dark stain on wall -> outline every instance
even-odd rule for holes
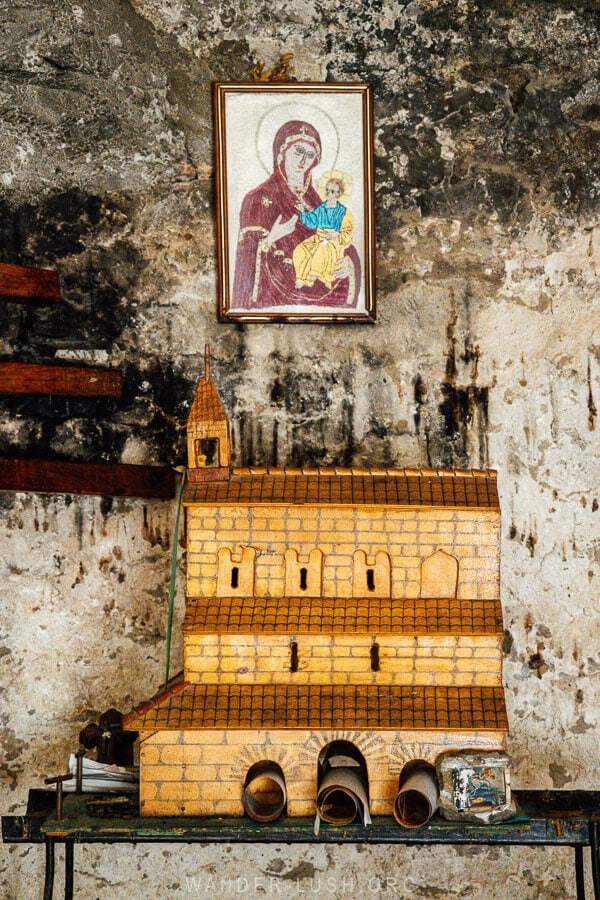
[[[487,440],[489,387],[477,384],[479,356],[479,347],[473,346],[467,333],[465,337],[464,352],[459,356],[457,350],[458,339],[456,333],[458,318],[456,304],[453,299],[450,318],[447,328],[447,351],[444,377],[438,389],[440,399],[431,433],[427,432],[427,452],[429,463],[446,467],[479,467],[484,468],[488,466],[488,444]],[[415,424],[418,433],[420,428],[422,407],[428,393],[420,378],[415,384]],[[468,298],[466,298],[467,310],[468,315]],[[476,457],[472,451],[476,447]]]
[[[503,635],[502,644],[502,651],[504,655],[508,656],[510,655],[514,645],[514,639],[510,630],[505,628]]]
[[[2,211],[9,224],[5,226],[12,236],[9,248],[5,247],[2,256],[4,261],[25,265],[56,268],[61,276],[62,302],[59,306],[33,307],[4,304],[0,308],[0,326],[14,353],[22,359],[53,356],[57,350],[89,350],[110,349],[134,313],[135,303],[132,297],[144,264],[141,254],[123,234],[124,226],[131,221],[132,202],[124,196],[102,198],[73,189],[42,200],[37,207],[28,202],[12,210],[6,206]],[[110,238],[110,249],[102,247],[102,241]]]
[[[535,554],[535,549],[537,542],[537,537],[534,533],[530,532],[527,537],[525,544],[532,558]]]
[[[2,749],[2,755],[4,762],[2,769],[3,775],[7,781],[11,790],[15,790],[23,771],[23,764],[20,760],[29,746],[29,742],[17,738],[14,729],[8,727],[9,715],[4,713],[1,718],[2,726],[0,738],[0,745]]]
[[[1,228],[8,239],[2,249],[2,259],[19,264],[58,269],[61,276],[62,303],[47,307],[0,303],[0,329],[10,350],[5,359],[61,362],[60,352],[113,351],[137,312],[136,286],[146,264],[142,254],[127,237],[113,237],[124,233],[130,224],[135,206],[130,198],[89,196],[76,189],[44,199],[38,207],[27,203],[12,210],[4,203]],[[139,336],[136,358],[120,366],[124,376],[123,396],[118,400],[32,396],[0,397],[0,408],[11,421],[11,429],[0,433],[0,454],[22,458],[71,459],[81,461],[118,461],[128,436],[138,433],[156,462],[166,463],[182,457],[182,426],[187,416],[186,406],[195,386],[175,369],[174,361],[146,355],[142,347],[143,335]],[[100,246],[110,236],[110,250]],[[67,357],[66,364],[77,360]]]
[[[541,652],[538,649],[538,652],[531,654],[528,660],[528,665],[530,669],[534,671],[537,677],[541,679],[544,673],[548,671],[548,667]]]
[[[597,408],[595,404],[592,386],[591,367],[591,362],[588,358],[587,378],[588,392],[587,404],[588,408],[588,429],[591,431],[595,430],[595,426],[597,414]]]

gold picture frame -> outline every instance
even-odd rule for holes
[[[219,271],[218,310],[220,321],[259,322],[339,322],[370,323],[375,321],[375,301],[372,90],[370,84],[356,83],[218,83],[214,87],[218,267]]]

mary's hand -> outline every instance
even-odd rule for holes
[[[289,220],[282,222],[282,217],[280,213],[273,225],[265,241],[270,245],[274,245],[277,241],[293,232],[296,226],[298,219],[298,215],[291,216]]]
[[[334,276],[339,279],[347,278],[351,276],[353,272],[353,265],[351,260],[345,255],[341,260],[339,260],[334,268]]]

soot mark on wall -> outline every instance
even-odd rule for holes
[[[274,352],[269,364],[277,373],[270,384],[266,381],[260,388],[266,400],[258,413],[248,408],[238,409],[234,400],[234,411],[231,420],[235,453],[241,464],[308,466],[316,466],[334,463],[347,466],[352,464],[355,449],[353,379],[355,368],[352,364],[334,364],[331,370],[317,363],[318,373],[294,373],[294,359],[287,359]],[[239,392],[239,371],[224,375],[229,387],[224,386],[224,393],[228,395]]]
[[[416,433],[424,437],[428,465],[447,467],[487,467],[489,463],[488,438],[488,423],[489,387],[477,384],[480,353],[479,347],[472,343],[467,332],[464,338],[464,349],[460,355],[457,349],[457,329],[458,315],[456,305],[453,300],[446,334],[447,346],[444,376],[439,384],[430,390],[421,374],[417,374],[412,386],[415,407],[414,420]],[[432,397],[438,397],[436,406],[432,401]],[[468,321],[468,300],[467,296],[466,309]]]
[[[126,235],[135,211],[134,201],[124,196],[99,197],[75,189],[49,197],[37,206],[27,203],[13,210],[5,203],[0,210],[3,238],[2,259],[16,264],[56,268],[61,276],[62,303],[48,307],[0,304],[0,330],[4,338],[4,359],[58,362],[68,350],[66,361],[77,360],[77,355],[98,352],[119,357],[124,331],[129,332],[137,311],[136,287],[147,263],[141,252]],[[0,405],[11,425],[0,433],[0,455],[24,458],[70,459],[81,461],[119,461],[128,437],[136,433],[147,446],[149,457],[161,464],[181,459],[184,447],[181,427],[187,416],[186,405],[195,388],[191,380],[179,371],[174,360],[156,358],[145,344],[143,333],[138,335],[133,359],[119,364],[124,376],[123,396],[119,400],[26,396],[0,397]]]

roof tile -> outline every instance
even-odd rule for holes
[[[371,730],[411,730],[423,728],[443,730],[509,730],[502,688],[459,688],[400,686],[334,686],[279,684],[274,694],[262,685],[216,685],[217,703],[209,702],[214,696],[206,685],[187,685],[180,695],[166,694],[154,707],[128,719],[128,728],[145,731],[158,727],[167,729],[256,728],[329,728],[340,729],[367,728]]]
[[[212,378],[209,376],[201,379],[199,383],[193,400],[188,419],[188,428],[192,423],[210,421],[214,422],[221,421],[228,421],[216,387]]]
[[[253,634],[276,633],[320,633],[324,632],[382,634],[502,634],[503,627],[500,601],[484,601],[475,610],[472,601],[453,599],[411,599],[393,600],[382,598],[357,599],[339,598],[242,598],[188,598],[183,630],[184,634],[221,633],[242,633]]]
[[[254,469],[233,469],[229,481],[188,484],[184,500],[185,504],[279,504],[437,506],[499,509],[496,472],[472,473],[467,470],[450,474],[442,471],[430,475],[433,470],[380,470],[302,469],[281,469],[271,468],[261,472]]]

